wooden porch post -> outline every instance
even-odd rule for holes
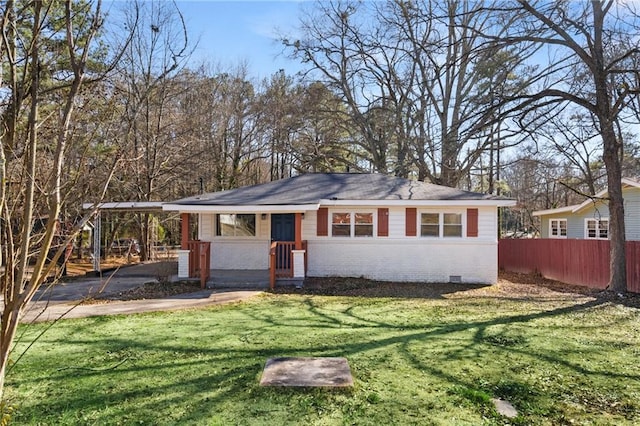
[[[295,213],[295,250],[302,250],[302,213],[297,212],[299,213]]]
[[[189,213],[181,213],[181,249],[186,250],[188,249],[188,245],[190,230],[190,217]]]

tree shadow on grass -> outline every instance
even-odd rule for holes
[[[273,309],[254,309],[255,305],[237,306],[235,320],[247,319],[247,329],[229,327],[223,331],[203,329],[200,337],[191,341],[174,342],[161,334],[157,338],[111,337],[100,340],[84,340],[79,332],[57,343],[74,347],[95,346],[93,351],[114,353],[113,363],[124,361],[112,370],[94,371],[86,368],[57,370],[47,380],[61,379],[70,373],[77,376],[77,388],[72,392],[64,392],[53,398],[43,398],[35,409],[52,416],[64,412],[96,412],[97,423],[111,421],[121,415],[124,423],[132,423],[161,412],[167,423],[230,421],[220,413],[225,407],[246,406],[245,416],[257,418],[270,415],[271,410],[278,410],[281,417],[293,422],[307,414],[306,394],[323,401],[317,390],[294,389],[264,389],[257,385],[266,359],[281,356],[340,356],[349,359],[355,372],[356,387],[349,397],[355,400],[369,397],[363,394],[369,378],[356,374],[364,368],[372,371],[395,368],[380,361],[361,366],[357,363],[366,355],[383,353],[392,356],[398,354],[411,367],[442,382],[455,398],[470,401],[483,416],[492,410],[482,395],[507,397],[523,406],[534,406],[545,390],[536,383],[529,383],[514,372],[505,371],[499,380],[482,381],[482,377],[462,374],[459,370],[447,368],[451,360],[467,360],[471,363],[480,356],[506,357],[517,356],[533,364],[542,364],[585,377],[605,376],[623,380],[638,381],[640,376],[633,371],[608,371],[586,367],[561,356],[559,352],[539,350],[528,346],[527,337],[512,330],[535,321],[589,310],[601,306],[603,302],[597,298],[523,314],[497,314],[489,318],[458,319],[444,323],[428,316],[411,324],[400,324],[393,315],[383,320],[374,309],[368,313],[366,303],[356,309],[351,306],[335,307],[310,297],[291,304],[303,308],[299,314],[286,316],[288,305],[273,305]],[[216,343],[216,338],[236,333],[241,344],[232,347]],[[119,386],[129,380],[140,380],[139,376],[148,380],[131,386]],[[423,352],[425,342],[430,342],[435,351],[426,356]],[[308,402],[311,404],[331,403],[333,396],[326,396],[324,402]],[[86,321],[89,329],[101,322]],[[135,401],[136,412],[126,412],[132,409],[131,400]],[[313,330],[324,330],[314,338]],[[103,412],[105,405],[115,408]],[[575,327],[586,327],[590,324],[576,324]],[[141,362],[147,356],[152,362]],[[583,355],[589,357],[589,348]]]

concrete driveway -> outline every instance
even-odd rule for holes
[[[159,271],[164,273],[178,267],[172,262],[155,262],[124,267],[114,272],[105,273],[102,277],[85,277],[68,279],[51,286],[42,287],[29,305],[21,321],[25,323],[34,322],[51,321],[61,318],[79,318],[93,316],[128,314],[158,311],[168,311],[201,307],[241,301],[255,296],[263,292],[254,290],[242,290],[208,289],[192,293],[176,295],[160,299],[148,299],[124,301],[110,301],[106,303],[90,304],[80,304],[82,300],[92,297],[99,293],[113,295],[142,286],[145,282],[155,281]]]

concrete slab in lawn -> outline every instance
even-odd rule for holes
[[[260,383],[261,386],[306,387],[348,387],[353,386],[353,380],[347,358],[337,357],[283,357],[281,358],[272,358],[267,360]]]
[[[503,416],[510,418],[514,418],[518,416],[518,412],[512,404],[505,400],[495,398],[491,400],[495,406],[497,412]]]

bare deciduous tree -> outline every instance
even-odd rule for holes
[[[625,142],[616,127],[623,112],[638,92],[638,88],[630,86],[637,80],[637,70],[628,66],[630,59],[637,58],[640,52],[637,42],[640,32],[635,2],[618,2],[614,0],[582,2],[546,2],[519,0],[515,2],[506,2],[491,11],[511,23],[505,35],[483,34],[492,42],[499,42],[511,46],[515,44],[544,46],[551,57],[549,65],[540,70],[536,77],[538,89],[520,97],[518,107],[526,115],[533,115],[549,106],[570,103],[594,116],[595,127],[601,138],[604,164],[606,169],[610,219],[609,230],[611,245],[609,289],[616,292],[626,292],[625,223],[621,181],[622,177],[622,162]]]
[[[411,2],[397,0],[382,3],[324,2],[302,21],[303,38],[299,40],[283,40],[296,57],[309,64],[313,76],[318,77],[343,100],[349,117],[359,132],[351,137],[368,155],[374,171],[407,177],[416,167],[418,178],[456,187],[476,164],[482,154],[519,141],[506,125],[502,126],[502,145],[496,142],[500,132],[490,131],[499,123],[507,123],[507,108],[503,107],[508,95],[524,90],[524,82],[516,76],[527,71],[524,61],[533,49],[500,48],[478,35],[487,29],[500,34],[504,30],[487,10],[485,2],[475,2],[451,0],[444,2],[426,0]]]
[[[2,32],[0,53],[7,79],[2,81],[2,133],[0,137],[0,175],[2,189],[0,193],[1,243],[5,266],[0,282],[3,293],[3,308],[0,326],[0,399],[14,338],[21,315],[40,287],[51,277],[57,278],[56,263],[65,253],[67,245],[75,232],[84,224],[81,220],[73,230],[61,231],[60,214],[64,204],[65,164],[71,149],[71,130],[75,111],[81,100],[81,90],[86,81],[97,81],[112,68],[119,55],[114,55],[113,62],[95,61],[94,42],[103,23],[101,2],[15,2],[11,0],[5,2],[0,21]]]

